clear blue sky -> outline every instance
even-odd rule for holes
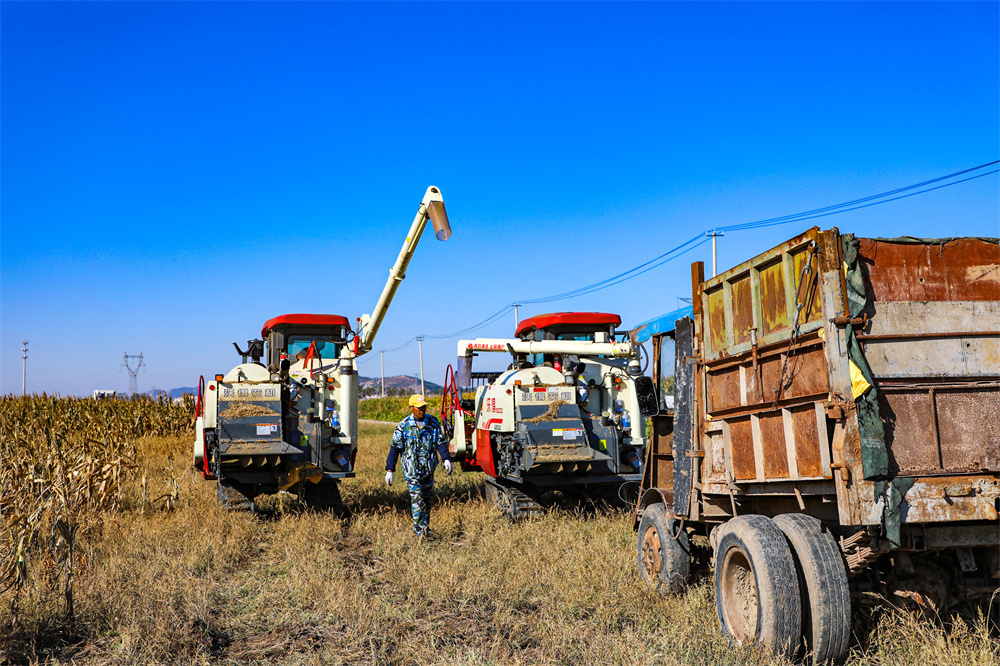
[[[9,2],[0,2],[0,299],[0,394],[21,393],[21,340],[29,340],[27,391],[72,395],[128,387],[122,354],[145,354],[139,390],[195,385],[199,375],[226,371],[239,360],[231,345],[258,336],[264,320],[288,312],[334,313],[354,318],[372,310],[425,188],[433,183],[443,190],[455,235],[444,244],[425,234],[374,347],[395,348],[418,334],[444,334],[480,322],[511,302],[543,297],[587,285],[632,268],[708,229],[803,211],[875,194],[1000,158],[1000,20],[997,2],[781,3],[367,3]],[[720,271],[817,224],[872,236],[1000,235],[997,174],[919,196],[819,220],[728,234],[718,242]],[[628,326],[675,308],[690,291],[690,261],[712,261],[707,244],[638,278],[583,297],[522,307],[521,316],[566,310],[617,311]],[[440,384],[457,339],[424,342],[424,377]],[[419,373],[416,344],[384,356],[387,375]],[[474,335],[511,336],[514,310]],[[360,359],[361,374],[379,376],[378,353]]]

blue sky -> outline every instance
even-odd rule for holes
[[[139,390],[188,386],[239,362],[231,344],[258,336],[264,320],[288,312],[333,313],[353,318],[371,312],[427,185],[442,188],[455,236],[444,244],[425,234],[375,343],[376,350],[399,347],[416,335],[442,335],[478,323],[513,302],[555,295],[624,272],[709,229],[804,211],[893,189],[1000,158],[1000,18],[997,3],[275,3],[1,2],[0,7],[0,394],[21,393],[21,340],[28,340],[27,391],[73,395],[129,387],[122,354],[144,354]],[[717,247],[721,271],[816,224],[872,236],[1000,235],[997,174],[934,192],[819,220],[726,234]],[[711,245],[707,244],[623,284],[576,298],[522,307],[521,316],[566,310],[617,311],[628,326],[677,307],[690,293],[690,261],[711,262]],[[424,341],[425,378],[440,384],[458,338]],[[419,374],[418,348],[415,344],[385,354],[386,374]],[[506,337],[514,333],[512,311],[473,335]],[[379,375],[379,353],[359,359],[362,375]]]

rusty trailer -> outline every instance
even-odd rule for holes
[[[898,239],[866,238],[816,228],[707,281],[700,262],[692,266],[693,304],[691,316],[663,324],[653,336],[655,384],[670,373],[659,358],[667,337],[674,339],[674,411],[653,417],[653,434],[635,517],[639,572],[647,583],[667,591],[678,589],[688,576],[694,535],[708,536],[713,551],[717,607],[722,628],[741,644],[760,642],[789,657],[805,647],[818,662],[840,658],[848,648],[851,602],[876,591],[941,612],[955,601],[988,597],[1000,584],[1000,246],[992,238]]]

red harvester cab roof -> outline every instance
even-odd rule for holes
[[[286,314],[268,320],[264,325],[261,332],[261,337],[266,339],[271,330],[283,325],[298,326],[318,326],[329,327],[344,326],[350,328],[350,324],[347,318],[337,315],[293,314]]]
[[[593,325],[598,326],[612,324],[617,327],[622,323],[619,315],[608,313],[586,312],[564,312],[562,313],[553,313],[540,315],[526,319],[520,322],[515,332],[515,337],[519,337],[535,329],[544,329],[559,325]]]

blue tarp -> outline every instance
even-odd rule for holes
[[[686,317],[693,317],[693,307],[687,306],[667,313],[643,322],[632,329],[636,335],[636,342],[640,344],[648,340],[654,335],[669,333],[674,331],[675,327],[675,322]]]

